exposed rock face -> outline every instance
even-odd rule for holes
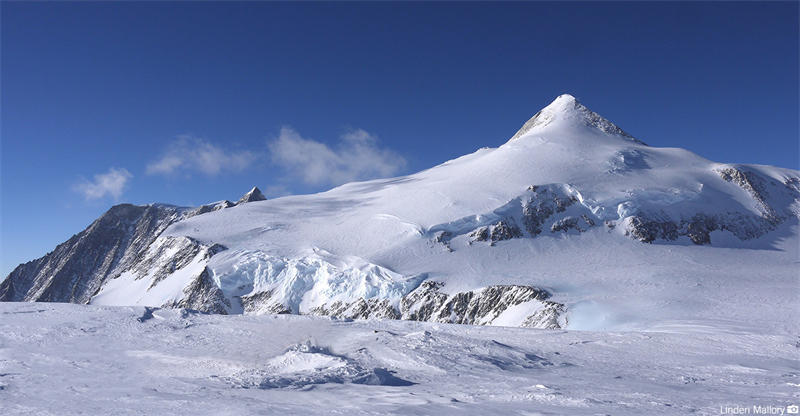
[[[757,213],[745,206],[732,206],[727,212],[711,206],[716,212],[691,211],[670,215],[665,212],[673,202],[664,202],[662,207],[657,204],[646,204],[641,209],[639,201],[647,197],[631,196],[632,200],[621,200],[613,211],[607,207],[586,204],[578,190],[567,184],[532,185],[519,197],[489,213],[462,218],[456,221],[431,227],[429,232],[434,242],[444,244],[450,251],[454,250],[453,240],[464,234],[469,245],[479,242],[489,242],[491,246],[500,241],[525,237],[536,238],[548,227],[551,233],[586,232],[599,223],[605,224],[610,231],[620,224],[625,235],[645,243],[652,243],[659,240],[674,241],[686,236],[692,243],[700,245],[712,244],[711,235],[714,231],[727,231],[742,241],[757,238],[774,230],[789,217],[800,218],[800,179],[788,176],[781,181],[758,174],[743,167],[728,166],[715,170],[721,180],[734,184],[747,194]],[[636,169],[649,169],[640,153],[625,154],[623,159]],[[608,217],[615,214],[619,217]]]
[[[196,278],[185,288],[183,292],[185,296],[179,301],[163,305],[163,307],[192,309],[208,313],[226,314],[231,305],[224,295],[222,291],[213,280],[210,276],[208,269],[204,268],[200,275]]]
[[[487,241],[489,238],[489,226],[483,226],[470,233],[469,240],[470,244],[474,242]]]
[[[434,316],[436,311],[447,301],[448,295],[439,290],[445,285],[441,282],[431,281],[425,281],[416,289],[404,297],[400,303],[405,319],[420,321],[424,321],[429,319]]]
[[[558,329],[565,328],[568,322],[568,318],[566,314],[566,307],[562,304],[548,301],[544,301],[542,308],[529,315],[521,325],[523,327],[546,329]]]
[[[649,244],[657,239],[674,240],[679,237],[677,225],[669,220],[651,219],[639,216],[632,216],[627,218],[626,225],[626,234],[638,240]]]
[[[493,246],[496,241],[508,240],[514,238],[518,238],[522,237],[522,233],[520,229],[516,224],[512,218],[506,218],[492,225],[481,227],[474,231],[470,235],[470,243],[485,241],[490,241]]]
[[[246,203],[258,201],[262,201],[267,199],[259,189],[258,187],[254,187],[239,199],[236,204],[237,205],[244,203]]]
[[[522,214],[526,230],[533,236],[540,234],[544,223],[548,219],[554,214],[564,212],[566,208],[578,201],[575,196],[566,191],[564,187],[556,185],[538,186],[533,185],[527,190],[532,194],[523,205],[522,210]]]
[[[686,235],[690,238],[693,243],[700,245],[709,244],[711,243],[710,232],[720,228],[719,226],[714,218],[697,215],[686,227]]]
[[[0,284],[0,301],[43,301],[85,303],[99,290],[106,280],[133,266],[146,253],[150,246],[170,224],[184,217],[184,211],[177,207],[161,205],[136,206],[129,204],[122,204],[113,207],[83,231],[56,247],[54,251],[38,259],[19,266]]]
[[[742,240],[757,238],[775,229],[776,223],[761,217],[742,213],[733,212],[713,215],[698,214],[691,218],[676,221],[668,219],[650,218],[643,214],[626,218],[626,235],[646,243],[651,243],[658,239],[672,241],[682,236],[688,236],[693,243],[700,245],[712,243],[710,233],[718,230],[731,232],[735,236]]]
[[[258,292],[253,294],[240,297],[240,300],[245,314],[291,314],[293,310],[281,303],[273,300],[273,292],[272,290]]]
[[[138,273],[140,278],[155,268],[151,288],[168,275],[182,268],[202,250],[209,257],[225,248],[218,245],[206,247],[190,239],[168,239],[156,244],[163,231],[172,224],[183,219],[231,207],[237,205],[227,200],[194,208],[187,208],[161,204],[138,206],[130,204],[120,204],[112,207],[84,230],[57,246],[55,250],[40,258],[18,266],[0,284],[0,301],[38,301],[88,303],[109,279],[115,278],[128,270]],[[254,188],[242,198],[246,202],[265,199],[258,188]]]
[[[236,204],[226,200],[215,203],[203,205],[191,211],[187,216],[187,218],[192,216],[199,215],[235,206]]]
[[[553,329],[562,327],[558,320],[563,319],[564,305],[545,300],[551,296],[545,291],[531,286],[505,285],[490,286],[482,289],[448,295],[441,292],[443,284],[432,281],[427,281],[403,298],[400,304],[400,311],[403,319],[452,323],[487,325],[491,323],[510,308],[525,303],[536,305],[530,309],[530,313],[525,319],[522,326]]]
[[[226,249],[223,245],[215,244],[207,246],[187,237],[163,237],[153,243],[147,253],[132,267],[127,270],[136,274],[138,279],[149,277],[152,281],[147,289],[152,289],[171,274],[185,267],[197,259],[206,260],[215,254]]]
[[[551,232],[566,232],[572,229],[579,232],[583,232],[590,227],[595,225],[595,222],[587,215],[584,214],[579,217],[568,216],[554,222],[551,227]]]
[[[522,233],[519,227],[514,222],[513,218],[509,218],[499,222],[489,227],[489,237],[492,242],[512,239],[521,237]]]
[[[766,180],[752,172],[733,167],[718,170],[720,177],[726,181],[734,183],[751,195],[760,207],[764,219],[770,222],[776,223],[782,220],[781,216],[769,205],[767,201],[768,193],[766,189]],[[788,189],[792,189],[789,185]]]
[[[800,193],[800,178],[792,177],[785,179],[784,184],[786,187],[796,192]]]
[[[453,236],[452,232],[446,231],[440,231],[436,232],[433,239],[434,243],[442,244],[447,250],[451,252],[453,251],[450,245],[450,240]]]
[[[574,97],[568,94],[565,94],[558,97],[548,106],[539,111],[520,128],[510,140],[514,140],[523,136],[537,128],[543,127],[559,119],[570,119],[588,127],[594,128],[607,134],[620,136],[638,143],[644,144],[608,120],[584,106]]]
[[[380,299],[376,298],[366,299],[361,298],[356,301],[351,303],[347,303],[340,301],[336,301],[329,305],[322,305],[311,310],[309,314],[316,315],[331,316],[349,319],[401,319],[400,313],[393,307],[388,299]]]
[[[522,326],[549,329],[561,328],[565,321],[565,306],[546,300],[550,295],[545,291],[531,286],[509,285],[492,286],[471,291],[448,294],[441,291],[444,285],[435,281],[425,281],[414,290],[403,297],[396,306],[387,299],[374,298],[366,299],[360,298],[353,302],[337,301],[310,309],[307,314],[330,316],[349,319],[397,319],[451,323],[485,325],[491,324],[506,311],[515,306],[523,306],[528,313],[518,324]],[[288,307],[282,305],[274,300],[271,292],[262,292],[242,298],[245,313],[259,314],[270,313],[291,313]]]
[[[211,257],[227,248],[218,244],[207,245],[188,237],[180,237],[162,236],[155,240],[146,252],[133,266],[107,279],[106,283],[91,299],[92,303],[106,304],[108,298],[115,299],[121,292],[134,299],[146,296],[148,292],[161,290],[159,285],[168,279],[167,286],[173,287],[177,284],[182,286],[182,296],[158,306],[187,308],[210,313],[227,313],[231,306],[230,302],[213,279],[210,271],[205,266]]]
[[[303,313],[309,315],[328,316],[349,319],[401,319],[401,315],[387,298],[373,298],[367,299],[359,298],[352,302],[336,301],[314,307]],[[264,291],[241,297],[244,313],[257,315],[264,314],[284,314],[299,313],[288,306],[275,299],[273,291]]]
[[[487,215],[475,216],[461,219],[450,224],[443,224],[432,227],[430,231],[433,235],[433,241],[444,245],[452,252],[451,240],[461,235],[466,235],[468,243],[489,242],[492,246],[498,242],[527,236],[535,237],[541,233],[544,228],[549,228],[553,232],[574,229],[582,232],[595,225],[595,220],[591,218],[593,214],[588,208],[581,205],[575,206],[578,201],[577,192],[571,186],[564,184],[547,184],[549,185],[530,186],[522,195]],[[488,218],[487,222],[482,223],[475,218]],[[566,211],[575,205],[573,211]],[[576,217],[569,216],[572,212]],[[517,224],[523,224],[522,228]]]
[[[788,178],[782,183],[762,177],[755,173],[738,167],[727,167],[717,170],[721,179],[736,185],[748,194],[759,211],[759,216],[747,211],[732,211],[712,214],[698,213],[690,217],[674,220],[663,214],[642,212],[625,219],[626,234],[640,241],[650,243],[658,239],[675,240],[682,236],[686,236],[694,243],[700,245],[712,243],[710,233],[714,231],[728,231],[741,240],[747,240],[760,237],[773,230],[790,216],[800,217],[800,211],[795,211],[800,204],[800,190],[795,184],[798,178]],[[771,196],[775,198],[789,201],[788,208],[782,212],[769,202]]]

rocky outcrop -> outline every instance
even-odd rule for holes
[[[266,200],[267,199],[259,189],[258,187],[253,187],[250,191],[245,194],[237,201],[236,205],[246,203]]]
[[[18,266],[0,284],[0,301],[33,301],[87,303],[103,286],[108,280],[116,277],[126,270],[150,270],[153,266],[150,262],[158,260],[165,262],[157,274],[163,277],[180,268],[200,250],[205,248],[187,240],[174,240],[161,247],[154,244],[166,228],[180,220],[234,206],[229,200],[193,208],[188,208],[162,204],[155,204],[140,206],[129,204],[115,205],[85,229],[57,247],[51,252],[40,258]],[[153,247],[162,250],[178,250],[167,262],[163,253],[149,253]],[[224,248],[220,246],[211,249],[211,254]],[[249,192],[257,197],[261,192]]]
[[[543,230],[549,228],[551,232],[565,231],[572,229],[582,232],[595,225],[592,212],[588,208],[576,203],[579,201],[577,191],[567,184],[550,184],[546,185],[532,185],[522,195],[487,215],[478,215],[460,219],[449,224],[443,224],[432,227],[430,231],[433,241],[444,245],[452,252],[451,240],[465,234],[469,245],[479,242],[488,242],[493,246],[498,242],[518,238],[539,236]],[[569,213],[570,207],[575,207]]]
[[[521,128],[512,137],[510,141],[515,140],[525,135],[538,127],[543,127],[558,119],[568,118],[588,127],[594,128],[604,133],[612,135],[617,135],[640,144],[645,144],[635,138],[608,120],[584,106],[574,97],[568,94],[565,94],[560,96],[551,104],[535,114],[532,118],[525,122]]]
[[[331,316],[348,319],[401,319],[400,313],[391,303],[388,299],[380,299],[376,298],[366,299],[360,298],[354,302],[348,303],[340,301],[336,301],[328,305],[322,305],[312,309],[308,314],[315,315]]]
[[[163,305],[163,307],[176,308],[182,308],[195,310],[208,313],[222,314],[226,314],[231,305],[222,291],[212,279],[207,268],[204,268],[202,272],[187,286],[183,289],[184,297],[179,301],[170,303]]]
[[[585,214],[583,214],[579,217],[567,216],[553,223],[550,229],[551,233],[562,232],[567,232],[570,230],[574,230],[579,232],[583,232],[595,225],[595,221]]]
[[[610,231],[620,224],[626,236],[649,244],[659,240],[674,241],[684,237],[696,245],[712,244],[711,236],[714,231],[727,231],[742,241],[758,238],[774,230],[789,217],[800,218],[800,178],[786,177],[780,181],[744,168],[729,166],[715,170],[722,180],[734,184],[747,194],[754,207],[728,204],[728,209],[723,211],[712,202],[705,211],[691,211],[698,209],[692,201],[693,196],[686,196],[685,201],[690,210],[683,209],[684,213],[676,214],[673,206],[685,202],[678,197],[674,200],[652,191],[654,200],[663,202],[654,204],[649,201],[648,190],[642,191],[643,196],[630,191],[630,199],[614,200],[614,206],[603,206],[594,201],[586,203],[577,189],[567,184],[532,185],[520,196],[491,212],[463,218],[452,222],[431,227],[429,234],[434,242],[443,244],[451,251],[458,247],[452,241],[463,234],[468,245],[480,242],[489,242],[491,246],[500,241],[526,237],[535,238],[548,228],[551,233],[583,233],[602,222]],[[649,168],[639,151],[622,156],[630,168],[643,169]],[[665,211],[673,211],[672,216]]]
[[[565,322],[565,309],[564,305],[547,300],[550,296],[546,291],[531,286],[511,285],[496,285],[470,291],[449,294],[442,291],[444,283],[433,281],[425,281],[414,290],[401,298],[397,304],[386,298],[358,299],[352,302],[337,301],[312,308],[307,314],[329,316],[348,319],[397,319],[449,323],[484,325],[491,325],[506,312],[515,307],[523,308],[518,318],[508,320],[512,325],[549,329],[560,328]],[[281,313],[292,313],[289,309],[274,300],[271,292],[262,292],[241,298],[245,313],[252,314]]]
[[[105,284],[92,298],[89,302],[100,304],[125,304],[125,297],[129,295],[132,303],[139,299],[147,299],[144,304],[148,306],[179,307],[210,313],[228,313],[231,307],[230,302],[214,280],[210,271],[206,266],[210,258],[226,248],[218,244],[208,245],[187,237],[162,236],[152,243],[149,249],[135,264],[117,275],[110,277]],[[181,294],[164,295],[163,291],[165,287],[169,290],[182,290]],[[166,302],[160,305],[154,302]]]
[[[649,217],[644,213],[626,218],[624,223],[626,228],[625,234],[633,238],[646,243],[651,243],[659,239],[673,241],[683,236],[688,237],[693,243],[698,245],[711,244],[711,232],[716,231],[728,231],[741,240],[748,240],[759,237],[775,229],[777,224],[765,218],[745,213],[732,212],[728,213],[710,215],[704,214],[698,214],[688,219],[674,220]]]
[[[136,206],[129,204],[121,204],[113,207],[83,231],[56,247],[54,251],[41,258],[19,266],[0,284],[0,301],[41,301],[87,303],[106,281],[136,264],[146,253],[151,245],[168,226],[184,216],[184,210],[173,206],[161,205]]]
[[[152,244],[150,250],[132,267],[127,269],[137,275],[137,280],[149,276],[151,280],[148,290],[154,287],[177,270],[184,268],[192,262],[198,260],[206,260],[227,248],[218,244],[208,246],[188,237],[162,237]]]
[[[215,203],[203,205],[190,211],[186,217],[194,216],[216,211],[223,209],[232,207],[236,205],[236,204],[226,200]]]
[[[552,224],[551,228],[551,232],[566,232],[571,229],[583,231],[578,224],[578,218],[570,216],[568,216],[557,221]]]
[[[511,308],[523,304],[529,304],[528,313],[519,326],[553,329],[561,327],[560,319],[563,323],[565,309],[563,305],[547,300],[550,296],[546,291],[531,286],[509,285],[498,285],[470,291],[447,295],[441,291],[443,284],[432,281],[426,281],[416,289],[404,297],[400,303],[401,319],[466,324],[489,325]]]
[[[453,236],[453,233],[446,231],[439,231],[434,233],[433,242],[443,245],[447,251],[453,252],[452,248],[450,246],[450,240]]]
[[[420,321],[425,321],[436,315],[436,311],[447,301],[448,295],[439,290],[445,285],[443,283],[434,281],[425,281],[415,290],[403,297],[400,303],[403,312],[401,315],[406,319]]]
[[[759,206],[763,218],[772,223],[776,223],[781,222],[782,218],[767,201],[768,193],[766,189],[765,179],[750,171],[735,167],[729,167],[718,170],[721,178],[726,181],[734,183],[748,193]],[[786,187],[791,190],[791,187]]]
[[[522,233],[520,229],[516,224],[512,218],[506,218],[494,224],[481,227],[471,233],[469,242],[471,244],[475,242],[490,241],[491,245],[498,241],[508,240],[514,238],[518,238],[522,237]]]
[[[640,211],[635,215],[625,218],[626,235],[646,243],[651,243],[659,239],[672,241],[684,236],[688,237],[693,243],[698,245],[711,244],[711,233],[715,231],[727,231],[741,240],[748,240],[760,237],[774,230],[790,216],[800,217],[800,212],[792,212],[792,206],[797,207],[800,202],[800,189],[793,185],[798,178],[788,178],[782,183],[759,175],[754,172],[738,167],[727,167],[716,170],[721,179],[736,185],[749,195],[759,214],[755,214],[751,211],[732,211],[712,213],[699,213],[687,218],[673,219],[665,214]],[[785,202],[785,209],[775,208],[778,204],[770,203],[770,198]]]
[[[291,314],[292,310],[282,303],[273,299],[273,290],[266,290],[239,297],[244,313],[257,315],[264,314]]]
[[[563,212],[571,205],[577,202],[577,198],[566,189],[564,185],[552,185],[540,186],[532,185],[527,189],[532,194],[523,205],[522,210],[523,220],[527,231],[533,236],[540,234],[545,221],[550,218],[553,214]]]
[[[668,219],[654,219],[639,215],[628,217],[625,222],[626,229],[625,234],[633,238],[646,243],[651,243],[657,239],[674,240],[678,238],[678,228],[675,223]]]
[[[794,177],[787,177],[784,181],[784,185],[789,189],[793,191],[798,194],[800,194],[800,178]]]

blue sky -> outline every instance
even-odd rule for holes
[[[798,3],[295,3],[208,3],[204,2],[40,3],[2,2],[1,83],[2,276],[19,263],[39,257],[84,228],[113,204],[163,202],[185,206],[238,197],[256,184],[270,196],[320,191],[345,181],[414,172],[487,146],[498,146],[507,140],[523,122],[561,93],[569,93],[650,145],[687,148],[715,161],[756,163],[798,168]]]

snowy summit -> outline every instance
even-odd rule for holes
[[[237,205],[239,204],[258,201],[262,201],[267,199],[261,192],[258,187],[254,187],[245,194],[237,201]]]
[[[549,126],[553,129],[556,125],[562,128],[576,128],[587,127],[596,128],[606,133],[632,139],[634,138],[606,119],[582,105],[575,97],[569,94],[561,94],[552,103],[538,112],[521,127],[511,139],[512,140],[544,130]]]

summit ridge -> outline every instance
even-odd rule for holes
[[[523,125],[512,137],[509,141],[513,141],[519,138],[538,131],[553,125],[565,125],[573,127],[587,127],[599,130],[606,134],[620,136],[626,139],[634,141],[640,144],[645,144],[623,130],[612,122],[586,107],[575,97],[570,94],[562,94],[528,120]]]

